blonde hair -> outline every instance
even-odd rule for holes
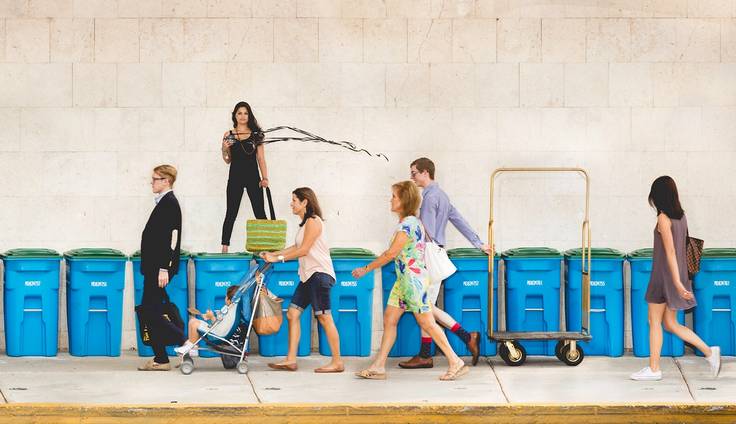
[[[408,180],[393,184],[392,189],[396,191],[397,196],[400,200],[401,210],[400,214],[402,218],[411,215],[416,216],[421,203],[421,194],[417,185],[412,181]]]
[[[177,171],[175,167],[167,164],[163,164],[158,166],[153,169],[153,172],[160,175],[168,180],[172,188],[177,178]]]

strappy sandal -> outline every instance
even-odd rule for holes
[[[372,370],[366,369],[363,370],[355,373],[356,376],[365,379],[381,380],[385,380],[386,378],[386,373],[380,373]]]
[[[469,367],[463,363],[460,368],[454,369],[449,369],[445,374],[440,377],[440,380],[445,381],[453,381],[466,374],[469,372]]]

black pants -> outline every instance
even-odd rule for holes
[[[266,215],[264,205],[263,189],[259,186],[260,178],[257,174],[246,178],[229,178],[226,191],[227,201],[227,209],[222,230],[222,240],[221,244],[229,246],[234,224],[237,217],[244,190],[246,190],[256,219],[266,219]]]
[[[144,275],[144,283],[142,299],[142,305],[161,305],[165,298],[164,289],[158,286],[158,272]],[[166,350],[166,346],[164,342],[159,339],[160,335],[153,331],[151,333],[151,346],[154,352],[154,361],[159,364],[169,363],[169,359]]]

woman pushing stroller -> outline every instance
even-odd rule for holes
[[[295,244],[281,251],[260,253],[260,257],[268,262],[283,262],[298,258],[298,272],[300,279],[287,312],[288,328],[288,355],[283,361],[267,364],[272,369],[288,371],[296,371],[298,367],[296,360],[300,331],[300,316],[310,304],[317,320],[325,331],[332,354],[332,359],[329,364],[315,369],[315,373],[338,373],[344,371],[344,365],[340,353],[340,344],[338,332],[331,315],[330,292],[335,283],[335,274],[328,246],[325,240],[325,227],[322,217],[322,212],[315,193],[310,188],[302,187],[292,191],[291,211],[301,219]]]

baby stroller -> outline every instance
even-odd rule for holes
[[[199,330],[200,336],[194,344],[199,344],[202,340],[207,347],[199,347],[199,352],[208,351],[217,353],[223,356],[223,363],[226,368],[234,368],[227,365],[236,362],[235,367],[240,374],[246,374],[248,370],[247,358],[250,338],[256,306],[262,295],[262,290],[265,286],[265,274],[270,271],[271,263],[265,263],[261,268],[253,260],[250,269],[241,281],[238,289],[231,299],[231,304],[222,307],[214,322],[203,332]],[[190,375],[194,370],[194,361],[188,353],[181,357],[180,370],[184,375]],[[255,289],[251,294],[256,297],[251,308],[249,292],[255,285]],[[246,329],[244,339],[241,334],[244,327]]]

